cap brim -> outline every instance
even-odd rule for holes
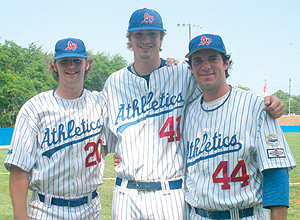
[[[208,47],[201,47],[203,48],[199,48],[195,50],[194,50],[186,55],[185,58],[190,58],[191,55],[196,52],[204,49],[209,49],[219,51],[221,53],[225,54],[227,53],[223,53],[225,52],[214,48]]]
[[[185,56],[185,58],[189,58],[192,54],[200,50],[205,49],[207,48],[200,48],[198,49],[197,49],[189,53]]]
[[[167,30],[162,28],[148,27],[135,27],[137,28],[133,28],[126,30],[129,32],[143,30],[156,30],[161,31],[165,31]]]
[[[55,60],[63,58],[71,57],[84,58],[89,59],[89,57],[84,55],[75,54],[71,54],[67,53],[66,54],[62,54],[54,57],[53,60]]]

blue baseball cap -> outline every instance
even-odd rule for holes
[[[222,53],[226,54],[226,49],[221,37],[218,35],[206,34],[202,34],[204,35],[200,35],[192,39],[189,44],[189,53],[184,57],[189,58],[190,58],[191,55],[197,51],[201,50],[202,49],[211,49],[216,50]]]
[[[86,49],[84,42],[80,39],[76,38],[66,38],[58,41],[55,46],[55,54],[53,60],[55,60],[68,57],[75,57],[86,58],[88,59],[89,57],[87,56]]]
[[[133,13],[130,18],[127,32],[142,30],[150,30],[167,31],[163,28],[163,24],[162,19],[159,13],[156,11],[152,9],[148,9],[144,8],[143,9],[139,9],[134,12]]]

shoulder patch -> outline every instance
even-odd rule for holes
[[[280,142],[280,138],[278,137],[279,136],[273,133],[271,133],[267,135],[265,139],[266,143],[271,146],[278,146]]]
[[[269,159],[274,158],[285,158],[286,156],[285,157],[285,152],[283,148],[279,148],[275,149],[267,149],[268,157]]]

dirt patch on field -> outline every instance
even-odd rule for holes
[[[277,118],[279,124],[282,125],[300,125],[300,115],[291,116],[285,115],[281,116],[278,120]]]

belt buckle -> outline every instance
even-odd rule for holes
[[[145,189],[138,188],[140,187],[139,183],[144,183],[148,181],[140,180],[138,181],[136,181],[136,190],[139,191],[147,191],[146,187]]]
[[[76,199],[69,199],[68,202],[68,206],[69,208],[73,206],[71,206],[71,201],[74,201]]]
[[[161,187],[161,183],[160,182],[156,182],[146,181],[140,180],[142,181],[136,181],[136,190],[139,191],[153,191],[157,190]]]

